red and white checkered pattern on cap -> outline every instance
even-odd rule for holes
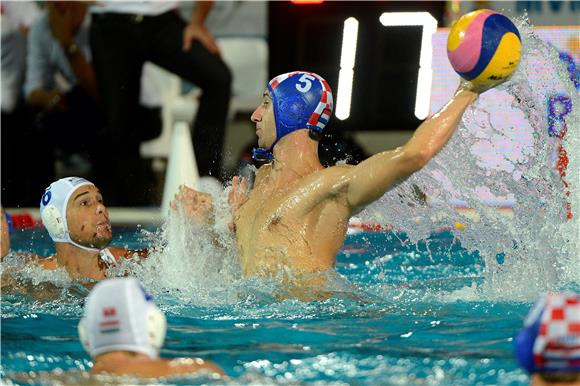
[[[534,363],[537,368],[558,369],[580,368],[580,296],[573,294],[548,294],[545,298],[544,310],[542,314],[539,331],[533,347]]]
[[[312,72],[307,73],[313,76],[319,80],[322,85],[322,94],[318,103],[318,105],[310,117],[308,121],[309,125],[318,127],[319,131],[322,131],[328,122],[330,118],[334,104],[332,98],[332,92],[327,82],[318,75]]]
[[[322,131],[330,118],[333,108],[333,98],[331,90],[327,82],[322,78],[316,74],[310,73],[311,75],[316,77],[320,81],[323,86],[323,90],[321,98],[319,103],[317,107],[309,119],[308,124],[319,128],[319,131]]]

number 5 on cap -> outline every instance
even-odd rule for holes
[[[303,74],[298,81],[304,84],[296,84],[295,86],[297,90],[303,93],[305,93],[309,91],[312,86],[312,81],[316,79],[312,76],[307,74]]]

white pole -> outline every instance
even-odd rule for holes
[[[169,211],[169,204],[178,190],[179,186],[183,184],[195,189],[199,190],[199,175],[196,161],[193,149],[190,131],[187,122],[179,121],[174,124],[171,140],[171,145],[166,172],[162,203],[161,208],[163,216],[166,217]]]

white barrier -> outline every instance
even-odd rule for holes
[[[181,121],[175,123],[172,133],[171,140],[171,145],[166,174],[161,208],[163,217],[168,214],[170,202],[177,192],[180,185],[184,184],[195,189],[199,189],[199,175],[191,139],[191,135],[188,123]]]

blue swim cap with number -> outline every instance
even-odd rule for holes
[[[320,135],[328,122],[333,111],[333,99],[331,90],[327,82],[320,76],[312,72],[296,71],[277,76],[270,81],[267,87],[273,102],[274,116],[276,127],[276,139],[270,149],[254,149],[252,157],[256,160],[263,161],[272,160],[271,150],[282,137],[300,129],[308,129]]]

